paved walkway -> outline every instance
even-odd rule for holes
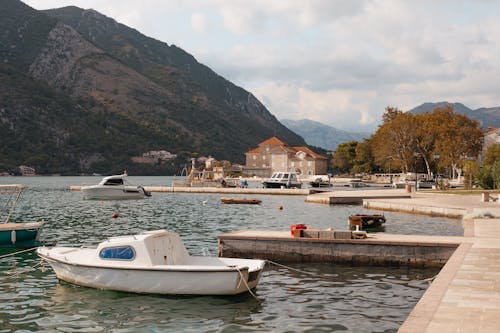
[[[416,194],[412,204],[442,205],[448,207],[464,207],[468,212],[464,219],[464,233],[466,237],[446,264],[399,330],[398,333],[412,333],[416,332],[435,333],[461,332],[465,333],[474,332],[488,333],[500,332],[500,204],[496,202],[481,202],[481,196],[465,196],[431,195],[423,194]],[[494,216],[497,218],[483,218],[486,216]]]

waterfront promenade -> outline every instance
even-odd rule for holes
[[[480,195],[469,196],[453,195],[434,195],[423,193],[417,193],[412,200],[403,202],[408,205],[423,207],[463,208],[467,210],[463,220],[464,224],[464,240],[455,251],[399,330],[398,333],[415,333],[419,332],[432,333],[454,332],[467,333],[472,332],[491,333],[500,331],[500,204],[496,202],[482,202]]]

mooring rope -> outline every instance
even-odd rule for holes
[[[314,273],[304,271],[297,269],[281,264],[278,263],[270,260],[265,260],[268,262],[272,264],[280,267],[285,268],[289,270],[304,274],[308,275],[317,276],[319,275]]]
[[[238,267],[235,267],[239,274],[241,279],[240,282],[243,281],[243,282],[246,287],[248,291],[252,296],[252,297],[260,303],[261,303],[261,301],[251,290],[251,289],[247,283],[244,276]]]
[[[0,259],[2,259],[6,257],[12,256],[22,253],[31,251],[37,248],[38,247],[33,247],[31,248],[30,248],[22,250],[15,252],[0,256]]]

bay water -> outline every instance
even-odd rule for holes
[[[50,267],[43,264],[33,251],[0,259],[0,332],[338,332],[395,332],[428,287],[430,278],[438,273],[438,269],[417,269],[402,267],[362,267],[332,264],[289,264],[293,268],[308,272],[307,274],[268,264],[255,291],[256,298],[249,294],[227,297],[142,295],[85,288],[58,281]],[[41,240],[54,240],[61,246],[93,246],[109,237],[139,233],[146,230],[167,229],[179,233],[190,253],[196,255],[217,256],[217,235],[233,231],[249,229],[270,230],[289,230],[292,224],[302,223],[312,228],[346,229],[349,214],[372,212],[359,206],[334,206],[306,203],[304,196],[256,195],[244,195],[261,199],[261,205],[223,205],[219,194],[154,193],[144,200],[108,201],[83,200],[81,192],[68,190],[71,185],[87,185],[99,183],[100,177],[0,177],[0,184],[20,183],[27,186],[10,222],[23,222],[44,219],[46,223],[41,232]],[[463,235],[461,220],[386,212],[386,233],[442,235]],[[171,186],[174,177],[128,177],[131,183],[146,186]]]

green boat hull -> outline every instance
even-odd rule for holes
[[[20,230],[4,230],[0,231],[0,247],[31,247],[39,245],[38,238],[38,229],[22,229]]]

